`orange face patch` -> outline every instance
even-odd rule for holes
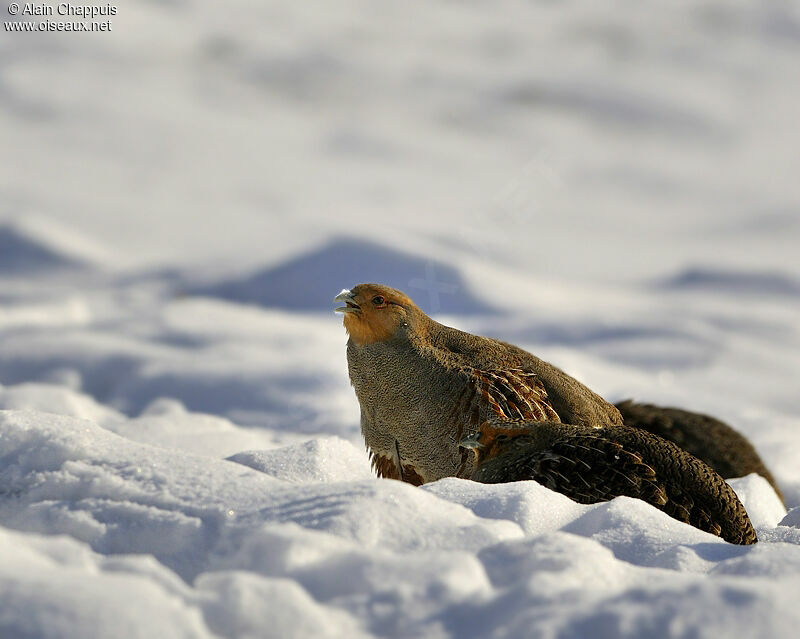
[[[477,450],[478,464],[495,457],[504,451],[506,446],[514,439],[520,436],[527,434],[527,430],[523,428],[516,428],[512,427],[506,428],[500,427],[489,422],[484,422],[480,428],[480,441],[481,447]]]
[[[398,330],[404,323],[406,316],[406,309],[413,306],[413,302],[403,294],[391,288],[378,285],[361,284],[352,289],[353,301],[358,305],[359,311],[346,313],[344,319],[344,326],[353,342],[357,345],[364,345],[372,343],[386,341],[396,334]]]

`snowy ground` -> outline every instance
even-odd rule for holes
[[[794,637],[800,622],[800,203],[800,89],[800,18],[796,4],[743,2],[484,3],[262,2],[119,3],[112,34],[0,34],[0,638],[250,637]],[[761,544],[736,548],[631,499],[583,507],[532,482],[488,487],[450,478],[421,488],[372,478],[359,432],[357,403],[347,380],[343,329],[329,302],[339,289],[376,280],[403,289],[440,320],[466,330],[508,339],[565,369],[611,400],[629,397],[708,412],[733,424],[754,442],[786,494],[788,513],[765,482],[754,476],[732,481],[757,527]]]

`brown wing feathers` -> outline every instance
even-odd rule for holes
[[[505,370],[482,370],[471,368],[464,368],[465,372],[473,379],[476,387],[497,417],[504,419],[522,419],[534,421],[560,421],[559,417],[549,402],[545,388],[535,374],[518,368]]]

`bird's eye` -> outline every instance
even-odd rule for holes
[[[506,441],[508,438],[508,436],[504,434],[500,434],[496,436],[496,441],[501,442]]]
[[[385,298],[379,295],[373,297],[372,302],[377,306],[381,306],[385,304]]]

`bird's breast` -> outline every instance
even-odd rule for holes
[[[431,359],[417,356],[411,357],[401,349],[384,344],[377,347],[348,347],[348,361],[351,380],[361,408],[361,427],[365,442],[373,455],[398,458],[400,463],[412,465],[424,480],[428,481],[457,474],[462,461],[458,444],[462,435],[456,410],[466,384],[466,377],[456,369],[450,369]]]

